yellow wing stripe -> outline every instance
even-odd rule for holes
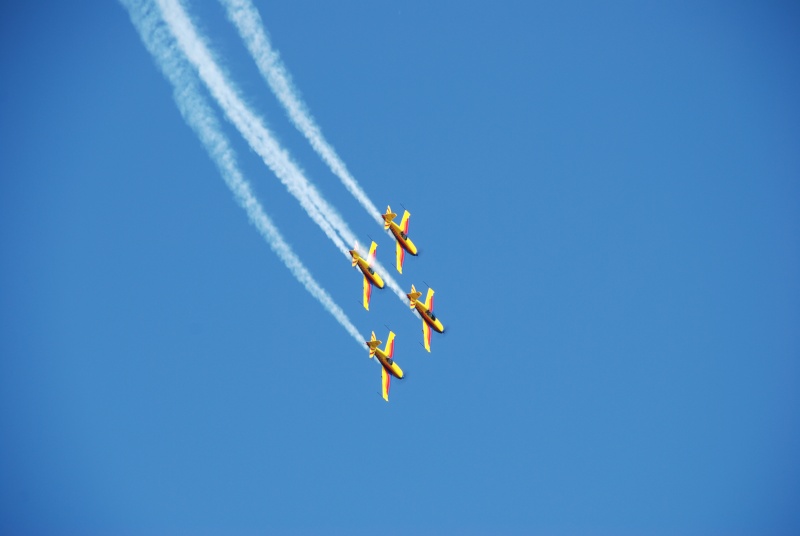
[[[374,261],[376,253],[377,245],[377,243],[373,241],[370,248],[367,260],[368,264],[371,265]]]
[[[425,349],[430,353],[431,330],[430,326],[423,320],[423,337]]]
[[[369,311],[369,302],[370,302],[372,286],[366,276],[364,276],[363,287],[363,304],[365,309]]]
[[[391,375],[388,373],[384,367],[381,367],[382,377],[382,393],[384,400],[388,401],[388,399],[390,384]]]
[[[425,303],[425,307],[430,311],[434,310],[433,309],[433,300],[434,292],[432,288],[429,288],[427,293]]]
[[[384,353],[388,357],[393,357],[394,343],[395,336],[394,332],[390,331],[387,341]]]
[[[401,245],[399,241],[396,244],[396,265],[398,272],[402,274],[402,268],[404,260],[405,251]]]

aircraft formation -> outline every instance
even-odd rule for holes
[[[366,341],[370,359],[377,358],[382,367],[382,396],[388,403],[389,389],[392,376],[402,380],[405,374],[393,358],[395,333],[390,330],[385,347],[381,349],[382,341],[377,339],[373,330],[370,341]],[[418,249],[408,236],[410,212],[405,210],[399,224],[395,223],[397,215],[391,211],[391,207],[387,206],[386,213],[382,215],[384,222],[384,229],[392,233],[396,241],[396,269],[401,275],[406,252],[413,256],[418,256]],[[430,352],[432,330],[443,334],[445,329],[440,319],[433,314],[433,289],[429,288],[424,302],[419,299],[422,295],[412,283],[411,290],[407,295],[411,309],[417,312],[422,321],[423,343],[426,350]],[[386,287],[383,279],[373,267],[378,245],[373,241],[366,257],[362,257],[358,251],[358,246],[349,251],[352,258],[352,266],[358,268],[363,273],[363,306],[368,311],[373,286],[379,289]]]
[[[216,60],[206,37],[196,26],[180,0],[120,0],[146,48],[174,90],[173,95],[185,121],[196,134],[238,203],[260,234],[295,278],[322,305],[360,346],[363,336],[333,299],[315,279],[283,236],[253,192],[249,182],[237,165],[236,153],[221,127],[215,108],[219,109],[257,155],[340,251],[347,255],[346,243],[355,242],[355,235],[281,145],[256,111],[251,108]],[[345,163],[323,136],[288,76],[288,71],[271,45],[258,12],[249,0],[223,0],[229,19],[237,28],[261,74],[295,126],[304,136],[331,171],[379,224],[382,215],[385,230],[392,234],[396,242],[396,268],[401,275],[406,253],[416,257],[419,251],[408,235],[409,211],[405,211],[401,219],[388,206],[385,214],[381,214],[346,168]],[[368,310],[373,287],[382,289],[387,286],[403,300],[403,292],[388,273],[378,274],[384,269],[375,259],[377,245],[373,242],[366,257],[362,257],[357,246],[349,251],[353,263],[363,274],[363,307]],[[425,302],[420,301],[421,293],[412,285],[408,296],[411,308],[418,313],[423,323],[423,339],[426,350],[430,351],[432,331],[444,332],[443,323],[433,315],[433,290],[429,289]],[[387,345],[384,349],[374,336],[367,342],[371,357],[377,356],[384,371],[384,397],[387,401],[390,377],[403,378],[402,370],[393,361],[394,332],[390,332]]]

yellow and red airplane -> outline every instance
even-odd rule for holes
[[[384,351],[380,349],[381,341],[377,339],[373,330],[371,340],[365,342],[369,348],[369,358],[376,357],[382,366],[382,394],[384,399],[388,402],[388,398],[391,375],[403,380],[404,374],[401,368],[396,364],[392,358],[393,355],[395,334],[390,330],[388,338]]]
[[[382,216],[384,220],[384,228],[391,231],[397,241],[396,252],[396,264],[398,272],[402,274],[402,268],[406,251],[414,256],[418,255],[418,250],[412,241],[407,237],[408,229],[408,223],[410,214],[406,209],[399,225],[392,221],[396,218],[397,214],[392,212],[390,206],[387,206],[387,211]]]
[[[421,292],[417,291],[412,284],[411,291],[407,296],[410,300],[410,308],[415,308],[422,318],[423,322],[423,336],[425,349],[430,352],[431,329],[440,333],[444,333],[444,327],[441,321],[433,314],[433,300],[434,292],[432,288],[428,289],[426,299],[424,305],[419,299]]]
[[[375,272],[371,265],[374,261],[377,244],[373,241],[370,248],[369,253],[366,259],[360,256],[357,250],[358,244],[355,249],[349,251],[352,257],[352,266],[360,269],[364,275],[363,290],[363,304],[366,310],[369,310],[369,303],[373,284],[380,289],[384,288],[384,283],[380,275]]]

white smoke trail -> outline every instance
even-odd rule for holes
[[[327,203],[316,188],[308,180],[258,116],[254,114],[239,96],[239,92],[220,69],[204,41],[199,35],[179,0],[155,0],[167,24],[181,49],[225,114],[243,136],[250,146],[298,200],[309,215],[323,230],[345,256],[350,256],[344,242],[355,244],[356,237],[335,209]],[[406,295],[385,269],[382,274],[388,287],[405,303]]]
[[[331,224],[339,214],[324,214],[322,208],[321,197],[314,187],[310,185],[298,168],[264,125],[248,108],[216,63],[204,42],[200,39],[180,2],[156,0],[163,17],[181,49],[230,120],[242,134],[250,145],[287,188],[299,201],[308,214],[319,226],[345,256],[349,256],[348,249]]]
[[[249,219],[269,245],[295,277],[347,331],[362,347],[365,340],[342,310],[316,281],[282,236],[253,194],[249,184],[239,171],[234,153],[220,127],[215,114],[199,90],[194,73],[173,45],[173,40],[168,29],[161,22],[160,13],[149,0],[120,0],[129,13],[131,19],[147,49],[157,62],[162,72],[174,88],[174,98],[184,119],[195,132],[216,164],[224,180],[233,193],[236,200],[246,211]]]
[[[220,0],[227,11],[228,17],[237,28],[260,72],[275,95],[285,109],[290,119],[295,126],[307,139],[313,148],[347,189],[379,224],[383,225],[381,214],[348,170],[345,164],[325,137],[291,82],[291,78],[278,53],[272,46],[266,33],[259,13],[250,0]]]

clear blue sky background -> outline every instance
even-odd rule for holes
[[[536,534],[799,534],[800,518],[800,10],[794,2],[257,2],[267,28],[322,129],[376,205],[410,209],[412,236],[422,250],[398,279],[403,287],[433,285],[448,334],[435,336],[430,356],[421,348],[421,323],[388,291],[374,292],[369,314],[360,307],[361,279],[230,126],[224,124],[260,200],[312,272],[364,334],[396,331],[396,356],[408,378],[393,384],[389,405],[381,399],[379,368],[294,279],[251,226],[173,102],[172,94],[119,3],[97,1],[4,3],[0,20],[0,304],[0,532],[7,534]],[[394,247],[287,121],[218,3],[189,6],[234,80],[307,173],[363,239],[377,238],[379,258],[390,266]]]

